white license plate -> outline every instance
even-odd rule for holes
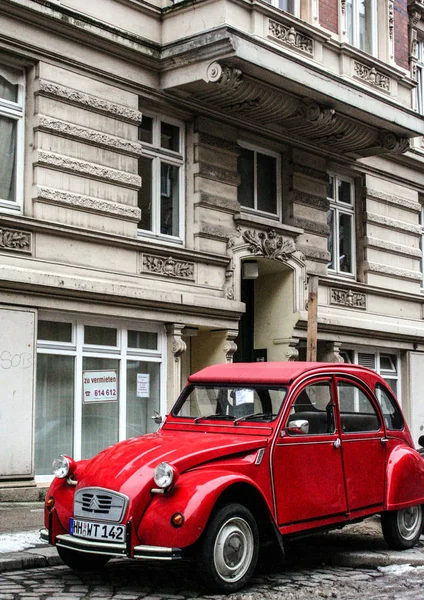
[[[125,542],[125,525],[113,525],[104,523],[83,521],[71,518],[70,521],[70,534],[74,536],[90,539],[107,541],[112,542]]]

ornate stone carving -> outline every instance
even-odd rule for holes
[[[61,170],[75,172],[88,177],[117,183],[124,186],[133,187],[137,189],[141,186],[141,178],[137,175],[125,171],[121,171],[100,165],[88,162],[70,157],[57,154],[43,150],[38,150],[38,164]]]
[[[341,0],[341,11],[344,16],[346,12],[346,0]]]
[[[379,139],[381,146],[384,151],[396,154],[400,154],[404,153],[410,149],[410,139],[405,137],[401,138],[397,136],[391,132],[382,132]]]
[[[370,67],[361,63],[354,61],[354,75],[369,84],[388,92],[390,91],[390,78],[382,73],[378,71],[373,67]]]
[[[171,256],[165,259],[159,256],[149,255],[144,254],[142,263],[144,271],[167,277],[189,280],[194,280],[194,263],[177,260],[173,259]]]
[[[299,32],[293,27],[289,27],[270,19],[269,22],[269,35],[294,48],[312,55],[314,54],[314,43],[313,39]]]
[[[294,253],[296,249],[293,239],[285,239],[274,231],[276,230],[271,230],[267,233],[247,230],[242,235],[243,240],[249,244],[249,250],[252,254],[272,259],[281,262],[287,262],[288,258]]]
[[[389,36],[391,40],[393,39],[394,29],[394,4],[393,0],[389,0],[388,3],[388,16],[389,32]]]
[[[13,229],[0,228],[0,250],[7,250],[16,251],[24,253],[32,253],[32,234],[29,232],[25,232]]]
[[[344,360],[340,353],[340,349],[342,344],[341,342],[327,342],[325,345],[326,354],[324,359],[326,362],[339,363],[341,364],[344,363]]]
[[[60,99],[74,105],[103,114],[109,117],[131,123],[135,125],[141,125],[142,115],[140,111],[124,106],[81,92],[80,91],[45,80],[40,79],[38,83],[38,89],[37,94]]]
[[[217,62],[212,62],[207,69],[207,81],[219,85],[219,87],[234,89],[238,89],[242,83],[242,79],[243,75],[241,70],[223,66]]]
[[[180,323],[175,324],[173,323],[167,323],[165,326],[167,335],[171,342],[171,351],[173,355],[176,362],[179,362],[180,356],[185,352],[187,347],[186,343],[182,339],[182,332],[184,325]]]
[[[224,350],[226,358],[226,363],[232,363],[234,354],[237,350],[237,346],[234,341],[239,334],[238,330],[227,330],[226,335],[226,340],[224,344]]]
[[[331,299],[329,303],[339,305],[346,306],[350,308],[354,308],[366,310],[366,293],[357,292],[350,290],[344,290],[336,288],[331,288]]]
[[[335,114],[335,110],[333,109],[322,107],[316,102],[312,100],[308,99],[304,99],[299,105],[298,114],[299,115],[309,122],[313,123],[316,125],[326,125],[334,119]]]

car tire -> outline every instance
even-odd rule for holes
[[[237,591],[245,585],[252,575],[256,567],[259,549],[259,533],[257,524],[252,514],[244,505],[233,503],[224,506],[216,511],[208,525],[202,540],[198,557],[198,574],[202,584],[210,592],[231,593]]]
[[[91,554],[79,552],[69,549],[57,546],[57,550],[60,557],[67,566],[76,571],[93,571],[101,569],[110,560],[109,556]]]
[[[381,519],[383,535],[390,548],[400,550],[411,548],[416,544],[421,534],[423,527],[423,512],[422,505],[418,505],[396,511],[391,511],[383,512]]]

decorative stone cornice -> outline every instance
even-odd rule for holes
[[[124,219],[138,222],[141,218],[141,212],[139,208],[108,201],[101,199],[41,186],[37,186],[35,201],[39,201],[56,205],[60,205],[81,210],[92,212],[99,214],[104,214],[108,216],[112,215]]]
[[[26,232],[18,230],[6,228],[0,228],[0,251],[5,250],[31,254],[32,252],[32,236],[31,232]]]
[[[194,281],[194,263],[175,259],[170,256],[166,259],[159,256],[144,254],[142,257],[142,271],[145,272],[170,278],[174,278]]]
[[[390,92],[390,78],[382,73],[378,71],[373,67],[370,67],[361,63],[357,61],[354,61],[354,75],[358,78],[365,82],[386,92]]]
[[[331,288],[330,293],[330,304],[345,306],[351,308],[366,310],[366,293],[357,292],[350,290],[345,290],[337,288]]]
[[[400,255],[405,256],[410,258],[414,258],[421,259],[422,255],[422,252],[420,248],[416,248],[395,243],[386,240],[373,237],[364,237],[364,244],[366,248],[372,248],[392,253],[396,255]]]
[[[421,213],[421,205],[419,202],[398,196],[386,193],[376,189],[372,188],[363,188],[363,198],[371,198],[379,201],[383,203],[398,207],[417,213]]]
[[[366,212],[365,216],[366,220],[366,223],[370,223],[381,226],[385,228],[392,229],[396,231],[405,232],[413,235],[420,236],[422,233],[422,228],[421,226],[391,218],[383,215],[379,215],[374,213]]]
[[[196,173],[195,177],[201,177],[215,181],[225,183],[234,186],[238,186],[240,183],[240,175],[235,171],[233,171],[219,167],[214,166],[204,162],[198,162],[199,168],[198,173]]]
[[[38,117],[38,124],[34,129],[44,131],[59,136],[80,141],[84,143],[112,150],[130,156],[139,157],[142,153],[142,146],[140,142],[134,142],[98,131],[60,120],[41,114]]]
[[[293,202],[301,204],[308,206],[315,207],[322,210],[328,210],[330,204],[328,198],[322,198],[301,192],[294,192]]]
[[[140,176],[130,173],[113,169],[97,164],[92,163],[66,156],[57,154],[43,150],[38,150],[38,155],[37,164],[46,167],[80,174],[90,178],[97,179],[132,188],[139,189],[141,185],[141,180]]]
[[[378,274],[405,280],[410,280],[418,282],[422,281],[422,276],[421,272],[397,268],[391,266],[378,263],[370,262],[365,262],[365,272]]]
[[[70,104],[108,116],[108,117],[127,122],[138,126],[141,124],[142,114],[140,111],[99,98],[49,81],[40,79],[38,82],[38,87],[35,94],[53,98],[61,101]]]
[[[289,27],[283,24],[270,19],[269,22],[269,37],[273,38],[297,50],[299,50],[313,56],[314,52],[314,40],[311,38],[298,31],[293,27]]]

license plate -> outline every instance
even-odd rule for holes
[[[125,525],[114,525],[97,522],[91,522],[79,520],[71,518],[70,521],[70,534],[74,536],[83,538],[113,542],[125,542]]]

